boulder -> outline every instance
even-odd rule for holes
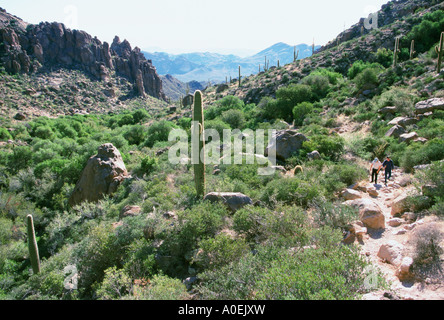
[[[421,101],[416,104],[415,106],[415,110],[416,114],[424,114],[429,112],[433,112],[435,110],[444,110],[444,98],[432,98],[425,101]]]
[[[400,266],[402,262],[402,252],[404,248],[403,245],[398,242],[394,240],[391,240],[386,243],[382,245],[381,246],[378,252],[378,257],[387,262],[395,266]]]
[[[418,121],[418,120],[414,118],[404,117],[396,117],[387,124],[392,125],[399,125],[405,128],[408,125],[412,124],[416,124]]]
[[[397,273],[398,278],[402,281],[402,280],[406,280],[412,277],[411,268],[413,264],[414,261],[413,258],[409,257],[404,257],[402,260]]]
[[[92,202],[96,202],[101,199],[106,195],[112,195],[123,181],[129,177],[120,152],[110,143],[99,146],[98,150],[98,154],[89,159],[86,166],[83,171],[80,178],[75,187],[69,199],[69,205],[73,206],[85,201]]]
[[[385,136],[390,137],[399,138],[400,135],[406,133],[406,131],[402,126],[398,125],[395,125],[387,131],[385,135]]]
[[[385,218],[381,209],[375,202],[370,199],[363,198],[350,201],[345,202],[359,210],[359,217],[361,222],[368,228],[374,229],[378,229],[385,228]]]
[[[120,214],[120,218],[123,218],[131,216],[136,216],[140,214],[142,209],[141,208],[140,206],[135,206],[127,205],[121,210]]]
[[[406,193],[399,195],[398,197],[394,199],[391,205],[391,215],[393,216],[404,213],[405,212],[409,209],[406,204],[408,196]]]
[[[238,210],[247,205],[253,204],[252,200],[247,196],[241,193],[219,192],[213,192],[207,194],[203,199],[212,202],[222,202],[230,211],[234,212]]]
[[[393,218],[389,220],[388,219],[387,224],[392,227],[397,227],[401,225],[404,221],[403,219],[397,218]]]
[[[401,134],[399,137],[399,142],[404,142],[409,143],[413,140],[417,138],[418,138],[418,134],[416,132],[413,132],[409,133]]]
[[[394,106],[388,106],[383,108],[382,108],[378,110],[379,113],[384,114],[395,114],[396,112],[396,107]]]
[[[352,189],[346,189],[341,193],[342,197],[346,200],[353,200],[362,198],[362,196],[360,192]]]
[[[321,159],[321,157],[320,153],[316,150],[312,152],[307,154],[307,158],[310,160],[316,160]]]
[[[269,155],[271,150],[274,150],[276,153],[276,157],[282,160],[285,160],[289,158],[295,153],[299,151],[302,147],[303,142],[308,141],[308,138],[304,135],[296,130],[283,130],[277,131],[272,142],[268,145],[265,151],[265,155]]]

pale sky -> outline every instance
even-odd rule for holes
[[[83,30],[103,41],[111,42],[116,34],[121,40],[127,39],[133,47],[137,46],[146,51],[164,51],[170,53],[206,52],[231,53],[243,56],[256,53],[278,42],[282,42],[292,45],[304,43],[311,44],[314,38],[316,45],[322,45],[333,39],[346,28],[358,22],[361,17],[365,17],[381,8],[388,0],[261,0],[107,0],[0,0],[0,7],[30,23],[38,23],[42,21],[61,22],[70,28]]]

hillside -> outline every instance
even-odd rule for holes
[[[93,79],[89,70],[70,68],[19,73],[4,68],[1,73],[0,184],[0,299],[25,300],[173,300],[197,302],[223,300],[444,300],[444,72],[439,53],[444,44],[444,1],[406,0],[387,2],[378,13],[380,27],[366,31],[363,18],[310,57],[282,64],[253,75],[242,74],[240,79],[208,87],[186,97],[194,102],[179,101],[168,105],[163,100],[138,94],[130,78],[111,74],[117,100],[110,99],[104,80]],[[192,164],[194,146],[202,145],[189,137],[198,128],[191,126],[193,118],[199,120],[205,142],[204,158]],[[392,171],[376,170],[377,181],[372,180],[370,164],[375,158],[394,161]],[[163,77],[180,91],[185,87],[172,76]],[[117,49],[128,45],[116,39]],[[162,312],[177,315],[173,307]],[[273,309],[273,317],[284,310]],[[115,51],[115,59],[125,54]],[[26,24],[15,18],[24,29]],[[233,136],[224,136],[230,129]]]
[[[183,82],[188,82],[193,80],[201,82],[223,82],[227,79],[238,77],[238,68],[240,64],[243,74],[249,75],[256,74],[259,72],[259,64],[263,70],[266,58],[269,67],[276,66],[278,62],[283,65],[294,61],[294,50],[299,51],[298,55],[298,59],[302,59],[312,55],[312,46],[301,44],[294,47],[283,43],[277,43],[252,56],[243,58],[233,55],[225,55],[214,53],[191,53],[174,55],[161,52],[150,53],[144,52],[145,57],[153,61],[160,75],[165,75],[169,74]],[[315,50],[319,50],[320,46],[315,46]]]

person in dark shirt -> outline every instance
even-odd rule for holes
[[[394,164],[392,160],[391,161],[390,156],[387,156],[386,160],[384,161],[382,165],[385,171],[385,184],[387,184],[387,179],[388,181],[391,177],[392,171],[394,168]]]

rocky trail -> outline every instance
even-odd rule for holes
[[[405,206],[405,200],[408,195],[416,192],[413,176],[404,172],[400,167],[395,167],[391,177],[385,185],[383,169],[379,174],[377,184],[371,182],[371,177],[352,186],[343,191],[342,196],[345,204],[353,206],[359,209],[360,221],[355,222],[344,242],[357,244],[360,248],[362,253],[383,276],[389,284],[389,288],[364,295],[363,300],[387,300],[391,299],[408,300],[444,300],[444,284],[441,276],[439,280],[433,278],[415,279],[412,269],[414,250],[412,240],[416,230],[421,227],[433,224],[438,225],[439,230],[444,231],[444,222],[433,216],[422,217],[412,212],[413,210]],[[344,124],[339,134],[345,138],[349,138],[356,129],[342,118]],[[361,160],[348,153],[347,157],[361,165],[367,165]],[[366,128],[360,128],[359,134],[363,134]]]

